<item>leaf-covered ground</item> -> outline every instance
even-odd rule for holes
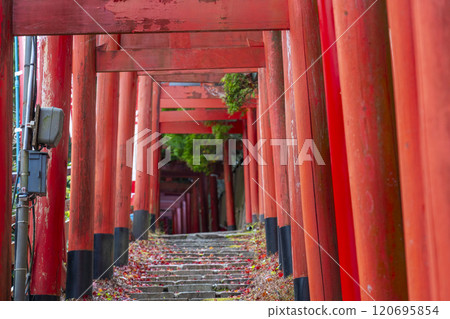
[[[149,270],[152,265],[167,265],[171,263],[166,260],[168,254],[177,252],[165,245],[164,240],[155,236],[151,236],[148,241],[139,241],[130,244],[129,257],[129,265],[122,267],[115,267],[113,280],[99,280],[94,283],[93,288],[93,297],[88,299],[101,301],[110,300],[132,300],[130,294],[142,292],[135,287],[141,286],[145,286],[145,282],[158,275],[152,275]],[[265,245],[264,229],[259,226],[255,226],[254,235],[251,240],[237,236],[230,236],[230,240],[234,241],[240,245],[244,245],[247,249],[255,252],[255,258],[252,260],[248,259],[249,265],[239,269],[246,273],[250,279],[248,288],[240,290],[241,294],[232,298],[226,298],[226,300],[294,300],[293,284],[292,277],[284,278],[283,274],[279,268],[277,255],[267,256]],[[189,263],[206,263],[201,261]],[[234,269],[231,266],[229,270]]]

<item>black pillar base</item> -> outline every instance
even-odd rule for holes
[[[283,252],[281,236],[280,227],[278,226],[277,225],[278,242],[278,250],[279,264],[281,270],[283,266]]]
[[[293,282],[294,284],[294,289],[295,301],[310,301],[309,286],[308,277],[301,277],[299,278],[294,278]]]
[[[113,276],[113,265],[114,261],[113,256],[114,238],[114,234],[94,234],[94,268],[93,273],[94,279],[111,279]]]
[[[74,251],[68,251],[67,271],[66,292],[66,299],[77,299],[84,296],[88,296],[92,295],[93,267],[93,252],[88,250],[78,250]]]
[[[149,212],[146,210],[136,210],[135,212],[134,210],[133,221],[133,226],[132,230],[135,240],[148,240],[148,230],[150,225],[149,223],[150,215],[149,217]]]
[[[264,223],[265,221],[264,214],[260,214],[262,215],[259,215],[259,221],[260,223]]]
[[[52,295],[32,295],[31,297],[31,301],[58,301],[60,300],[60,296]]]
[[[293,271],[292,266],[292,257],[291,234],[291,225],[287,225],[280,228],[279,227],[281,244],[282,253],[280,254],[282,257],[282,267],[284,275],[284,277],[287,277],[292,274]]]
[[[154,233],[156,229],[156,216],[154,214],[150,214],[150,231]]]
[[[258,215],[254,214],[253,216],[252,214],[252,223],[256,223],[260,220],[259,219]]]
[[[270,255],[275,253],[278,252],[278,241],[277,218],[275,217],[265,218],[265,224],[266,242],[267,254]]]
[[[128,264],[128,258],[129,236],[129,229],[124,227],[119,227],[114,229],[114,265],[120,267]]]
[[[227,226],[227,230],[232,231],[236,230],[236,226],[234,225],[232,226]]]

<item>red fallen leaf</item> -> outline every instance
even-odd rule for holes
[[[283,277],[283,273],[281,272],[279,272],[278,275],[280,278]]]

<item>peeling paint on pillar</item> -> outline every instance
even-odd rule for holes
[[[67,175],[67,163],[68,153],[71,95],[72,51],[72,36],[50,36],[48,37],[40,37],[39,53],[42,71],[40,99],[39,104],[44,107],[54,107],[61,108],[64,113],[64,124],[62,137],[57,147],[48,151],[49,157],[47,175],[47,196],[38,198],[36,208],[36,230],[35,257],[32,275],[31,292],[34,300],[58,300],[61,293],[61,277],[63,257],[63,235]]]
[[[77,298],[84,294],[91,295],[93,290],[89,287],[92,282],[92,261],[93,241],[95,170],[95,144],[96,140],[95,127],[96,123],[95,100],[96,87],[95,56],[96,43],[95,36],[89,35],[73,36],[73,89],[72,112],[72,168],[69,237],[69,246],[67,276],[66,298]]]
[[[119,73],[110,73],[106,74],[100,73],[97,76],[97,91],[96,112],[97,120],[96,131],[97,141],[96,145],[95,176],[95,205],[94,228],[94,279],[108,279],[113,277],[113,267],[109,267],[113,262],[113,248],[115,192],[115,178],[117,147],[118,115],[118,101]],[[119,38],[117,35],[102,35],[97,38],[98,44],[105,50],[117,50]]]

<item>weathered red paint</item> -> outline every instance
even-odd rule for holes
[[[71,191],[69,237],[69,251],[80,250],[93,250],[94,218],[95,161],[95,149],[96,135],[95,130],[96,120],[95,99],[96,91],[95,52],[96,39],[94,35],[73,36],[73,68],[72,119],[72,142]]]
[[[223,146],[223,156],[224,178],[225,187],[226,205],[226,219],[228,228],[236,227],[235,214],[234,200],[233,185],[232,171],[229,159],[229,146],[228,140],[225,140]]]
[[[352,208],[345,137],[341,93],[337,55],[337,50],[334,44],[336,40],[333,11],[332,4],[332,0],[318,0],[318,6],[322,52],[322,60],[324,75],[325,92],[327,105],[328,133],[329,137],[332,175],[336,221],[336,225],[338,240],[339,261],[341,266],[341,281],[342,297],[344,301],[356,301],[361,299],[360,290],[358,283],[359,279],[357,260]]]
[[[175,99],[220,99],[224,95],[224,91],[222,86],[214,85],[190,86],[176,86],[162,85],[161,100],[168,99],[172,100]]]
[[[258,68],[228,68],[224,69],[203,69],[181,70],[171,70],[153,71],[149,72],[143,71],[139,71],[137,75],[141,75],[149,73],[153,76],[174,75],[193,75],[197,74],[198,75],[213,74],[215,75],[222,74],[222,76],[229,73],[254,73],[258,71]],[[199,82],[203,81],[192,81],[191,83]],[[168,86],[167,84],[163,84],[163,86]]]
[[[251,201],[251,210],[252,218],[259,218],[260,211],[259,206],[258,195],[259,187],[254,181],[258,181],[258,164],[256,160],[253,155],[249,154],[251,158],[249,165],[249,181]],[[257,141],[257,124],[254,125],[255,120],[255,116],[256,110],[249,108],[248,107],[246,115],[247,131],[248,140],[252,145],[256,145]],[[253,220],[254,223],[257,220]],[[256,103],[253,104],[256,106]]]
[[[187,232],[187,217],[188,219],[187,212],[187,204],[186,200],[183,200],[182,205],[182,233],[186,234]]]
[[[144,2],[128,1],[94,0],[75,2],[71,0],[62,0],[57,2],[45,1],[36,2],[28,0],[18,0],[14,2],[13,31],[15,35],[52,34],[125,33],[156,32],[209,31],[258,30],[287,29],[289,25],[286,0],[272,0],[244,0],[212,1],[184,0],[170,1],[150,0]],[[85,13],[91,14],[92,18]]]
[[[348,30],[349,26],[364,13],[370,4],[369,1],[356,2],[345,0],[333,1],[336,32],[338,36],[346,31],[344,38],[337,42],[343,109],[352,201],[362,300],[404,300],[408,298],[407,289],[401,206],[395,125],[388,28],[385,0],[374,4],[361,19]],[[361,61],[356,69],[355,61]]]
[[[229,114],[227,109],[219,110],[191,110],[169,111],[161,112],[160,123],[175,122],[199,121],[216,121],[237,120],[241,119],[242,116],[240,112],[238,112],[232,115]]]
[[[127,142],[134,137],[136,111],[137,89],[137,74],[133,72],[129,73],[120,73],[119,92],[119,112],[118,116],[119,120],[118,126],[116,176],[115,213],[115,228],[129,228],[131,197],[132,183],[132,168],[127,163]],[[132,145],[129,151],[134,150]]]
[[[157,218],[159,217],[159,213],[160,209],[159,204],[160,202],[159,197],[160,172],[158,166],[159,161],[161,152],[161,148],[157,148],[157,149],[150,153],[152,165],[150,180],[150,214],[152,214]],[[158,83],[153,81],[152,86],[152,115],[151,122],[152,134],[160,132],[160,104],[161,88]],[[159,138],[153,140],[150,144],[152,146],[156,144],[159,140]]]
[[[31,295],[42,295],[61,296],[61,286],[63,254],[63,236],[67,173],[67,163],[69,139],[70,108],[71,100],[72,47],[72,36],[51,36],[49,37],[41,37],[39,49],[42,63],[40,67],[46,71],[41,83],[41,99],[40,104],[45,107],[54,106],[62,109],[65,115],[62,137],[57,147],[48,151],[49,157],[47,175],[47,195],[38,198],[36,208],[36,237],[31,286]]]
[[[152,75],[153,79],[158,82],[169,82],[192,83],[219,83],[225,75],[224,73],[202,73],[204,74],[199,73],[195,74],[196,73],[180,73],[178,74],[166,74]]]
[[[167,99],[161,99],[161,109],[180,109],[181,107],[186,109],[195,108],[195,109],[206,108],[210,109],[215,108],[222,109],[226,109],[227,107],[223,100],[219,98],[215,98],[193,99]]]
[[[282,50],[281,31],[263,31],[263,37],[265,45],[266,59],[266,76],[268,103],[268,112],[261,117],[270,117],[271,143],[275,140],[284,140],[286,137],[285,114],[285,104],[283,98],[279,98],[284,92],[284,86],[283,63]],[[273,152],[274,178],[277,207],[278,226],[283,227],[291,224],[291,219],[286,213],[289,209],[289,194],[287,166],[282,164],[281,160],[281,156],[283,149],[276,146],[272,146]]]
[[[406,266],[407,272],[409,300],[431,300],[429,251],[427,245],[427,224],[423,217],[425,206],[424,184],[421,159],[422,148],[420,144],[420,128],[419,105],[417,88],[416,61],[414,46],[412,14],[412,2],[408,0],[399,0],[395,1],[387,1],[388,17],[390,29],[391,51],[393,70],[397,132],[402,200],[403,222],[405,240]]]
[[[262,116],[266,111],[268,107],[266,77],[266,73],[265,69],[260,69],[258,73],[259,93],[260,98],[258,106],[259,116],[257,120],[258,130],[260,134],[260,139],[266,140],[262,147],[262,156],[266,164],[267,165],[261,165],[262,175],[263,176],[262,181],[258,187],[262,188],[261,192],[263,192],[264,218],[270,218],[277,217],[277,211],[276,204],[273,199],[276,197],[275,193],[274,174],[272,148],[270,144],[271,133],[269,120],[269,116]]]
[[[289,194],[290,206],[289,213],[292,219],[291,224],[292,264],[293,262],[293,278],[302,278],[308,276],[306,257],[305,238],[301,196],[300,173],[299,166],[295,164],[297,159],[298,149],[298,145],[293,145],[288,148],[288,162]],[[290,48],[290,35],[289,31],[282,31],[283,45],[283,56],[284,78],[284,84],[287,89],[285,95],[285,104],[286,136],[288,139],[297,140],[297,124],[295,118],[295,114],[294,91],[292,87],[293,80],[292,59]]]
[[[245,47],[249,46],[249,41],[259,43],[257,42],[262,42],[262,35],[261,31],[237,31],[235,32],[202,32],[180,33],[165,33],[143,34],[124,34],[121,38],[121,46],[125,49],[144,49],[167,48],[199,48],[222,47]]]
[[[425,205],[425,214],[428,225],[429,256],[431,273],[431,300],[450,300],[450,275],[448,269],[450,261],[450,253],[448,249],[450,220],[449,213],[450,209],[449,184],[450,160],[448,154],[450,148],[449,119],[450,110],[448,85],[450,81],[450,61],[448,53],[450,48],[449,21],[450,2],[442,0],[422,1],[413,0],[413,21],[416,62],[417,68],[420,134],[422,168],[424,183]]]
[[[12,24],[12,2],[7,0],[0,0],[0,59],[2,62],[0,66],[0,144],[2,148],[0,152],[0,175],[3,176],[0,186],[0,287],[0,300],[10,300],[11,294],[11,202],[12,149],[12,124],[13,116],[12,112],[13,98],[13,79],[14,75],[13,66],[13,47]]]
[[[101,48],[97,50],[97,72],[139,71],[166,70],[216,69],[231,68],[251,68],[264,67],[264,48],[256,47],[249,47],[247,48],[215,48],[193,49],[134,49],[115,51],[106,51]]]
[[[151,131],[152,108],[151,108],[153,92],[152,89],[152,80],[147,76],[138,76],[138,134],[148,129],[148,132],[143,139],[147,138],[152,133]],[[147,172],[147,147],[141,147],[136,150],[137,161],[141,161],[142,165],[142,171],[138,170],[136,172],[135,193],[133,210],[149,210],[150,176]]]
[[[251,190],[251,184],[257,184],[253,182],[252,182],[250,178],[249,165],[247,165],[243,164],[244,176],[244,183],[245,205],[245,220],[247,224],[251,224],[252,222],[252,211]],[[244,146],[243,149],[243,157],[244,159],[248,157],[249,155],[248,149]],[[246,124],[244,124],[243,140],[244,139],[248,139],[247,128]]]
[[[217,186],[217,177],[214,175],[210,175],[209,178],[209,193],[210,197],[211,213],[211,231],[215,232],[219,230],[219,224],[218,207]]]
[[[160,133],[165,134],[212,134],[212,130],[211,126],[207,126],[201,122],[196,123],[191,120],[190,122],[166,122],[160,123]],[[229,132],[231,134],[242,134],[243,130],[243,126],[241,121],[234,122],[228,122],[227,125],[233,125]]]
[[[119,94],[119,73],[111,73],[109,74],[97,74],[97,81],[96,118],[96,138],[95,179],[95,203],[94,234],[114,234],[115,178],[117,147],[118,100]],[[106,50],[117,50],[118,46],[116,42],[119,40],[117,34],[112,38],[107,35],[102,35],[97,37],[97,42]]]
[[[292,63],[294,86],[295,112],[297,127],[298,146],[301,150],[306,139],[313,139],[326,165],[319,165],[316,160],[300,163],[300,175],[303,217],[305,228],[305,244],[307,256],[307,265],[311,300],[341,300],[340,274],[338,258],[331,173],[324,89],[323,84],[322,64],[316,64],[304,74],[306,70],[321,54],[317,6],[315,2],[290,0],[289,5],[291,26],[290,30],[291,40]]]

